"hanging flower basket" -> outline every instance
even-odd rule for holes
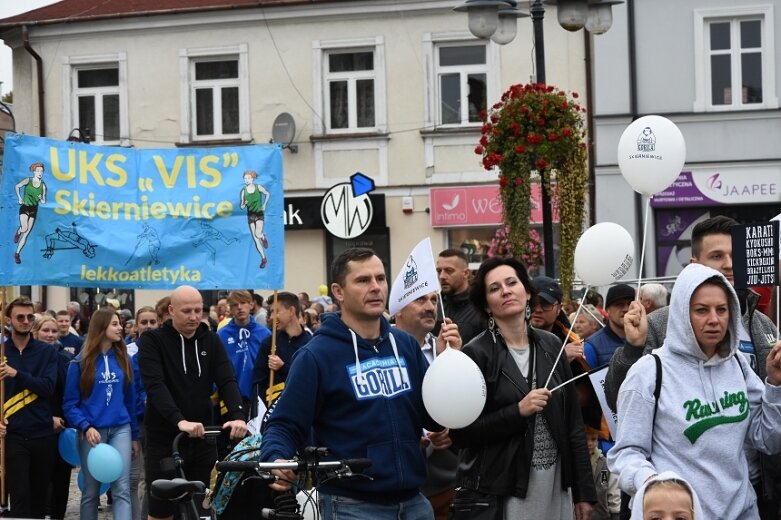
[[[584,219],[588,176],[583,114],[586,110],[577,103],[578,95],[575,91],[569,95],[551,85],[535,84],[517,85],[510,87],[490,110],[481,114],[483,121],[480,141],[474,152],[481,155],[484,168],[490,171],[498,170],[500,191],[503,203],[507,248],[515,256],[530,265],[539,265],[543,256],[532,251],[535,243],[530,232],[532,176],[547,171],[546,180],[555,177],[558,189],[552,190],[549,182],[543,187],[550,195],[553,206],[558,208],[560,219],[560,276],[565,296],[569,294],[574,275],[574,250],[581,233]]]

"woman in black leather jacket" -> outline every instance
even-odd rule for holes
[[[586,444],[581,413],[574,386],[570,384],[552,392],[543,387],[553,368],[553,375],[547,388],[553,388],[573,377],[564,355],[552,369],[561,347],[560,341],[548,332],[531,328],[528,322],[532,289],[529,277],[523,265],[514,258],[491,257],[479,269],[470,294],[471,302],[488,317],[489,327],[462,349],[479,367],[486,381],[487,399],[481,416],[469,427],[450,431],[451,439],[461,449],[457,481],[461,487],[454,502],[456,518],[527,519],[573,519],[586,520],[591,519],[591,504],[597,499]]]

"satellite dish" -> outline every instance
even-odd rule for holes
[[[277,116],[272,125],[272,142],[281,143],[283,149],[286,148],[290,149],[292,153],[298,153],[298,146],[294,144],[291,144],[295,137],[296,127],[293,117],[288,112],[283,112]]]

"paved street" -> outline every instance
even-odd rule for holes
[[[66,520],[79,520],[79,506],[81,495],[81,493],[78,488],[77,479],[78,472],[75,468],[71,477],[71,485],[68,504],[65,517]],[[98,516],[98,520],[109,520],[112,518],[111,513],[111,508],[106,505],[106,496],[102,495],[100,500],[101,506]]]

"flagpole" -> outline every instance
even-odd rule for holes
[[[276,347],[278,319],[278,290],[275,289],[273,295],[274,299],[274,303],[272,307],[272,339],[271,346],[270,355],[276,355]],[[272,368],[270,368],[269,383],[269,389],[274,386],[274,377],[276,371]]]
[[[6,434],[0,437],[0,508],[5,509],[7,505],[6,470]],[[0,342],[0,364],[4,364],[7,362],[6,357],[5,345],[8,338],[5,331],[6,289],[4,285],[0,290],[0,338],[3,338]],[[5,378],[0,381],[0,422],[5,422],[5,414],[4,410],[5,398]]]

